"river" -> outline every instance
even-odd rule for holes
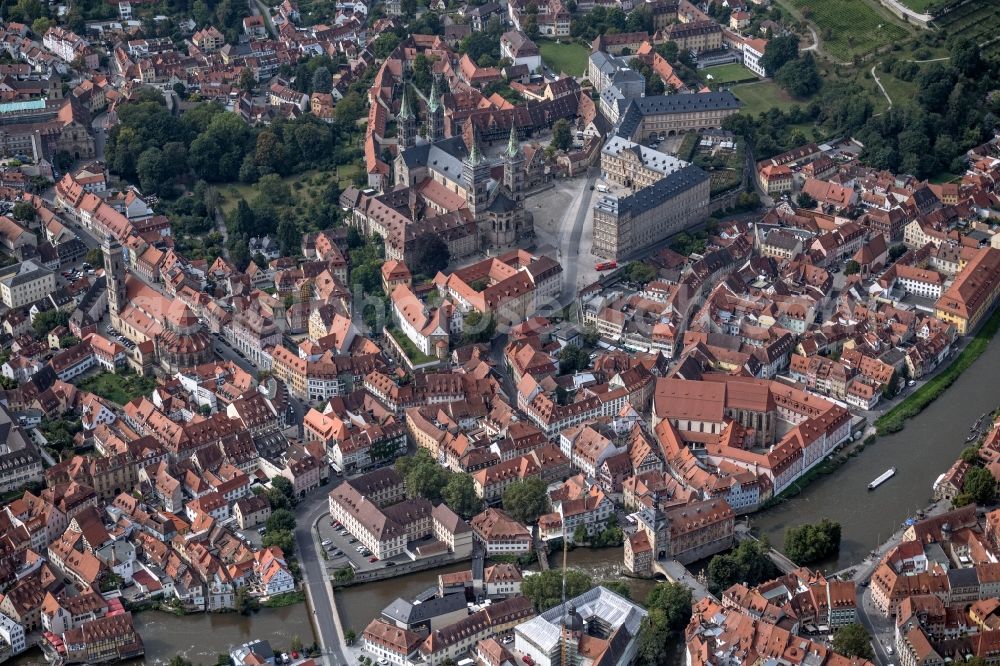
[[[842,541],[838,557],[824,564],[828,570],[834,571],[861,562],[875,546],[889,537],[909,517],[932,501],[932,485],[938,475],[946,471],[965,447],[969,428],[983,413],[997,408],[1000,396],[996,390],[997,372],[1000,368],[1000,344],[995,339],[972,367],[965,371],[947,391],[920,414],[906,423],[902,431],[879,439],[830,475],[815,480],[799,495],[781,505],[749,517],[754,531],[768,538],[772,545],[782,548],[786,528],[804,523],[815,523],[825,517],[842,524]],[[896,475],[874,491],[867,491],[867,484],[893,465],[898,469]]]
[[[1000,345],[993,341],[982,356],[944,394],[896,434],[882,438],[831,474],[813,481],[802,493],[781,505],[750,517],[752,528],[780,549],[786,528],[827,518],[842,525],[842,541],[838,557],[824,564],[828,570],[837,570],[861,561],[878,544],[931,500],[933,480],[949,467],[964,447],[968,428],[981,414],[997,408],[996,373],[1000,368]],[[304,603],[280,609],[264,610],[251,617],[228,614],[200,614],[181,617],[150,611],[136,614],[136,624],[146,644],[145,664],[165,663],[179,652],[198,664],[214,664],[216,655],[255,637],[269,639],[276,648],[287,648],[292,636],[298,635],[304,644],[315,640]],[[438,574],[468,569],[468,563],[460,564],[339,590],[335,597],[344,626],[359,632],[396,597],[410,598],[436,583]],[[580,549],[569,552],[569,566],[585,571],[596,581],[621,579],[622,548]],[[633,599],[644,601],[654,582],[627,578]],[[897,476],[870,493],[866,485],[890,466],[897,466]],[[35,650],[11,662],[17,666],[37,666],[45,663]],[[559,566],[559,555],[551,558],[553,566]]]
[[[344,627],[353,628],[359,635],[370,620],[379,615],[382,609],[398,597],[411,599],[418,593],[437,584],[438,574],[470,569],[466,562],[443,568],[337,590],[335,596],[338,609]],[[632,598],[642,602],[653,585],[654,581],[624,578],[621,574],[623,549],[619,547],[598,549],[578,548],[569,553],[567,566],[586,572],[596,583],[605,580],[624,580],[629,583]],[[561,565],[560,555],[552,555],[549,562],[555,568]]]
[[[243,616],[232,613],[197,614],[178,616],[157,611],[144,611],[134,615],[135,625],[143,639],[146,652],[144,658],[130,663],[165,664],[174,656],[180,654],[191,660],[195,665],[211,666],[217,663],[217,655],[229,652],[230,648],[254,639],[268,639],[276,650],[289,650],[292,637],[297,635],[305,646],[312,644],[315,640],[305,603],[290,606],[276,609],[264,609],[251,616]],[[35,649],[12,661],[15,666],[42,666],[46,664],[39,651]]]

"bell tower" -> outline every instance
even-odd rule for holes
[[[434,142],[444,139],[444,109],[440,99],[440,93],[437,86],[437,77],[432,78],[432,86],[428,100],[427,137],[429,141]]]
[[[474,217],[478,222],[488,207],[488,187],[490,176],[489,165],[479,149],[475,128],[472,127],[472,146],[469,154],[463,161],[463,183],[466,188],[466,202]]]
[[[122,247],[118,241],[109,235],[105,237],[102,246],[104,258],[105,275],[109,310],[113,324],[117,328],[118,318],[122,307],[126,304],[127,300],[125,281],[126,277]]]
[[[416,117],[410,108],[407,93],[407,84],[403,83],[403,89],[400,110],[397,121],[397,142],[400,148],[407,148],[414,145],[416,137]]]
[[[512,123],[508,145],[505,153],[504,174],[504,183],[509,192],[512,199],[516,202],[522,202],[524,197],[524,177],[525,155],[521,149],[517,134],[516,126]]]

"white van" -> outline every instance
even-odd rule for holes
[[[610,190],[609,189],[606,185],[600,184],[596,186],[596,188],[599,192],[606,193]]]

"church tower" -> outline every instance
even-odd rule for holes
[[[444,109],[440,99],[440,94],[438,90],[436,76],[432,80],[432,86],[428,100],[427,137],[429,141],[434,142],[444,139]]]
[[[469,154],[463,161],[463,183],[466,189],[466,202],[475,220],[480,221],[489,206],[488,185],[490,178],[490,170],[489,165],[479,149],[477,141],[475,127],[472,131],[472,146]]]
[[[397,142],[400,148],[407,148],[414,145],[416,137],[416,117],[411,110],[408,100],[406,88],[407,84],[403,83],[403,89],[400,110],[398,117],[397,128]]]
[[[122,247],[119,242],[112,237],[106,236],[103,242],[102,247],[104,258],[105,275],[108,299],[108,305],[113,325],[118,329],[118,319],[121,309],[127,302],[126,288],[125,281],[126,277]]]
[[[525,155],[521,149],[517,134],[516,126],[512,123],[508,145],[504,158],[504,184],[515,202],[522,203],[524,198],[524,179]]]

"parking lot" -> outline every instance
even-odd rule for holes
[[[358,550],[363,546],[349,532],[332,523],[332,518],[325,516],[319,522],[319,536],[323,550],[327,555],[327,569],[332,572],[350,564],[357,571],[371,570],[388,566],[395,566],[396,562],[391,560],[384,562],[379,560],[371,561],[375,557],[369,550]]]

